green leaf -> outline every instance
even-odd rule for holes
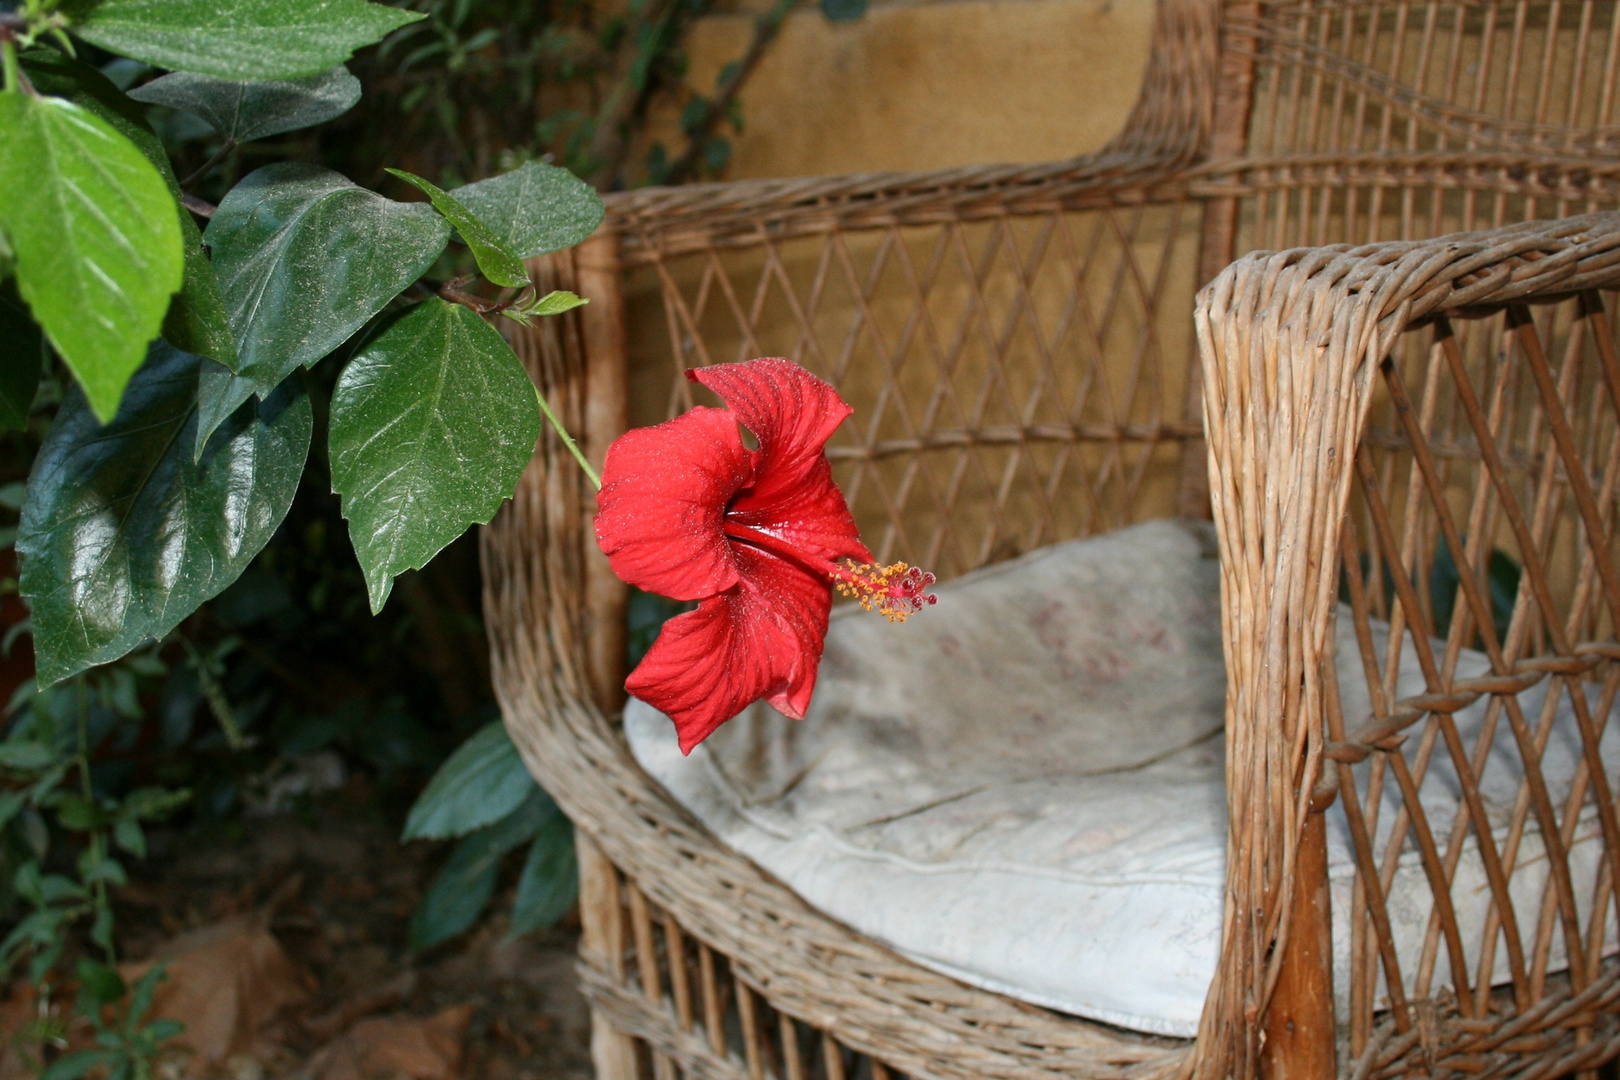
[[[262,81],[232,80],[186,72],[171,73],[130,91],[129,96],[136,100],[186,111],[206,121],[221,137],[240,144],[323,123],[349,110],[361,99],[361,83],[341,64],[318,74],[292,80]]]
[[[26,802],[26,796],[24,792],[16,790],[0,791],[0,829],[2,829],[12,821],[23,808]]]
[[[99,71],[46,48],[26,53],[20,60],[30,79],[41,92],[61,96],[96,115],[131,141],[161,174],[175,202],[175,212],[181,230],[185,267],[181,289],[171,300],[162,325],[163,338],[180,350],[208,357],[234,369],[237,363],[236,350],[213,268],[202,246],[201,234],[191,214],[178,205],[181,193],[166,152],[146,121],[141,110]]]
[[[388,168],[387,172],[408,182],[428,195],[433,206],[450,221],[472,253],[481,273],[491,282],[504,287],[519,288],[530,284],[530,278],[519,257],[506,247],[490,228],[456,199],[425,179],[403,170]]]
[[[0,283],[0,431],[21,429],[25,427],[37,389],[44,362],[45,347],[43,334],[27,313],[12,283]]]
[[[146,1036],[152,1044],[160,1044],[184,1031],[184,1024],[180,1021],[169,1019],[159,1019],[152,1022],[144,1029]]]
[[[535,785],[501,721],[492,721],[466,741],[444,762],[410,809],[401,839],[438,839],[463,835],[495,822],[517,809]]]
[[[587,304],[589,301],[571,292],[564,290],[555,290],[542,297],[529,309],[529,313],[538,316],[551,316],[560,314]]]
[[[465,307],[433,299],[409,309],[375,335],[345,367],[332,395],[329,440],[333,489],[340,495],[352,542],[366,577],[372,610],[379,611],[389,595],[394,575],[422,566],[471,525],[487,523],[513,490],[532,454],[541,427],[533,386],[520,362],[498,332]]]
[[[578,894],[578,871],[572,823],[558,811],[541,829],[530,847],[520,878],[511,918],[510,935],[515,936],[554,926],[571,908]]]
[[[169,789],[157,786],[142,786],[126,796],[118,812],[120,817],[135,820],[158,821],[164,820],[190,801],[193,792],[189,789]]]
[[[168,978],[167,961],[158,963],[139,978],[134,986],[126,1022],[131,1028],[140,1026],[152,1006],[158,984]]]
[[[75,966],[80,985],[80,1009],[88,1014],[102,1006],[120,999],[127,991],[127,986],[116,969],[87,958],[80,958]],[[92,1009],[83,1009],[88,1002]]]
[[[868,0],[821,0],[820,6],[825,17],[830,21],[836,22],[855,21],[864,17],[868,8]]]
[[[127,873],[121,863],[113,857],[103,854],[97,854],[97,849],[93,846],[82,851],[78,861],[79,878],[83,884],[90,885],[105,882],[116,887],[122,887],[128,884]]]
[[[30,861],[20,866],[14,876],[13,884],[17,892],[35,906],[42,907],[65,900],[86,898],[89,894],[79,883],[63,875],[56,874],[42,875],[37,864]]]
[[[372,44],[399,27],[423,18],[420,14],[357,0],[209,0],[67,0],[60,8],[70,19],[72,33],[105,49],[164,68],[235,79],[287,79],[316,74],[348,59],[356,49]]]
[[[480,219],[521,259],[575,246],[593,233],[600,225],[604,216],[603,203],[594,190],[565,169],[532,161],[508,173],[458,188],[448,193]]]
[[[93,113],[64,99],[0,92],[0,131],[6,132],[6,152],[0,156],[0,223],[16,253],[19,291],[54,347],[75,374],[98,417],[111,418],[126,383],[140,365],[148,342],[158,335],[171,296],[181,285],[185,260],[175,203],[160,173],[127,138]]]
[[[78,1080],[98,1066],[115,1064],[121,1060],[121,1056],[118,1052],[110,1050],[80,1050],[66,1053],[57,1058],[40,1075],[39,1080]]]
[[[473,924],[488,904],[497,883],[501,858],[506,852],[490,850],[483,833],[476,833],[461,841],[433,880],[410,921],[409,946],[416,951],[425,951],[462,933]]]
[[[147,852],[145,834],[138,821],[131,819],[121,819],[114,824],[113,837],[118,847],[139,859],[144,859]]]
[[[0,767],[26,771],[33,771],[46,768],[57,760],[56,750],[42,742],[30,741],[9,741],[0,744]]]
[[[97,828],[106,823],[106,817],[93,803],[77,795],[71,794],[63,794],[54,807],[58,823],[64,828],[74,831],[87,831]]]
[[[200,368],[211,363],[158,342],[130,386],[115,421],[99,427],[79,394],[71,395],[63,405],[33,467],[16,547],[23,560],[19,587],[31,605],[39,684],[45,687],[90,666],[115,659],[146,640],[161,636],[235,579],[269,539],[289,508],[301,475],[311,436],[311,408],[299,382],[291,380],[261,404],[241,409],[211,439],[200,461],[191,456]]]
[[[431,266],[449,239],[450,225],[426,204],[393,202],[358,186],[333,171],[302,163],[283,162],[254,171],[225,196],[205,232],[235,335],[241,346],[237,375],[209,369],[202,379],[199,445],[249,397],[267,395],[300,365],[314,364],[346,340]]]
[[[410,926],[410,948],[421,952],[460,934],[474,923],[487,905],[497,882],[501,861],[508,852],[533,838],[555,812],[555,804],[536,786],[518,810],[495,825],[479,830],[460,841],[429,887],[412,918]]]

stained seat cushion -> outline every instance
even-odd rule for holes
[[[1151,1033],[1192,1036],[1218,959],[1227,826],[1218,566],[1213,534],[1205,523],[1158,521],[1051,547],[943,585],[937,608],[898,626],[851,608],[834,612],[812,707],[801,723],[756,704],[683,758],[668,718],[638,701],[625,710],[626,734],[641,766],[711,831],[826,914],[930,968],[1031,1003]],[[1401,955],[1417,957],[1433,899],[1415,850],[1400,859],[1389,904]],[[1347,987],[1352,855],[1342,809],[1329,818],[1337,987]],[[1495,742],[1481,786],[1496,834],[1505,834],[1523,774],[1510,738]],[[1490,903],[1477,847],[1465,841],[1453,893],[1466,940],[1478,940]],[[1532,827],[1522,845],[1511,887],[1523,932],[1534,937],[1547,863]],[[1458,811],[1460,785],[1442,754],[1430,765],[1422,796],[1432,829],[1443,842]],[[1362,665],[1348,614],[1338,620],[1340,684],[1347,718],[1370,715]],[[1580,746],[1572,724],[1557,716],[1543,766],[1555,797],[1568,787]],[[1577,896],[1591,897],[1601,848],[1594,814],[1579,821],[1571,856]],[[1422,680],[1409,646],[1401,655],[1400,696],[1420,691]],[[1485,716],[1483,701],[1456,716],[1470,747]],[[1528,715],[1538,718],[1547,683],[1521,696]],[[1485,657],[1464,651],[1459,676],[1486,671]],[[1391,793],[1379,818],[1379,834],[1387,840],[1397,806]],[[1602,747],[1611,768],[1620,760],[1620,738],[1607,734]],[[1498,948],[1491,979],[1507,978],[1506,958]],[[1447,963],[1441,955],[1432,985],[1446,985]],[[1565,966],[1561,941],[1553,947],[1551,970]],[[1382,656],[1388,633],[1374,634]]]

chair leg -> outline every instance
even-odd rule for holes
[[[1308,813],[1295,870],[1297,884],[1289,932],[1274,996],[1264,1022],[1265,1041],[1261,1056],[1261,1080],[1332,1080],[1336,1075],[1336,1041],[1332,968],[1331,912],[1327,868],[1326,814],[1318,810]]]
[[[579,902],[582,931],[581,950],[589,964],[612,974],[619,981],[624,980],[624,923],[617,870],[584,831],[575,829],[575,840],[580,878]],[[597,1080],[638,1080],[637,1054],[633,1039],[615,1028],[605,1016],[593,1008],[591,1012],[591,1052]]]

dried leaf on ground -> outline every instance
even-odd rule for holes
[[[311,1063],[310,1072],[315,1080],[370,1080],[373,1076],[408,1077],[412,1080],[454,1080],[459,1075],[465,1035],[475,1008],[460,1004],[427,1018],[397,1016],[362,1020],[321,1051]]]
[[[180,1021],[185,1027],[176,1040],[191,1050],[199,1063],[219,1064],[232,1055],[258,1052],[272,1022],[285,1009],[308,1001],[311,993],[310,978],[289,956],[268,929],[262,914],[232,918],[176,937],[155,950],[148,960],[120,968],[126,980],[132,983],[158,962],[166,965],[167,978],[158,985],[152,1016]]]

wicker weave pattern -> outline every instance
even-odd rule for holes
[[[1620,387],[1605,290],[1620,287],[1620,223],[1607,216],[1418,239],[1620,203],[1616,106],[1620,11],[1610,0],[1424,3],[1163,0],[1148,86],[1127,133],[1103,153],[1060,165],[718,185],[610,197],[610,229],[583,252],[537,264],[546,284],[578,287],[597,302],[519,338],[520,354],[597,458],[624,423],[623,344],[668,358],[668,409],[634,421],[652,423],[692,403],[681,368],[766,354],[793,355],[835,383],[859,410],[830,450],[871,546],[950,576],[1046,543],[1201,506],[1206,473],[1222,543],[1228,664],[1229,892],[1222,961],[1195,1044],[1149,1039],[1018,1005],[934,975],[828,921],[705,834],[637,770],[610,719],[622,667],[622,593],[589,542],[589,500],[572,463],[548,435],[510,508],[484,533],[487,602],[498,693],[524,757],[605,858],[590,875],[584,981],[628,1077],[1090,1077],[1255,1076],[1264,1024],[1288,949],[1300,838],[1313,807],[1341,798],[1359,834],[1351,984],[1338,1066],[1345,1075],[1558,1075],[1617,1055],[1620,972],[1596,954],[1620,904],[1606,863],[1597,897],[1574,897],[1563,870],[1534,911],[1514,911],[1504,889],[1529,829],[1566,846],[1581,821],[1595,821],[1607,851],[1619,851],[1613,797],[1595,757],[1598,719],[1619,690],[1613,505],[1620,480]],[[1389,655],[1364,648],[1375,715],[1345,716],[1324,655],[1342,590],[1365,644],[1374,615],[1415,644],[1444,625],[1424,695],[1393,701]],[[1418,798],[1440,753],[1468,774],[1489,740],[1515,748],[1529,776],[1499,841],[1466,791],[1452,827],[1435,829]],[[1578,718],[1588,758],[1568,797],[1554,801],[1536,763],[1550,716],[1519,715],[1510,695],[1530,683],[1599,686],[1604,701]],[[1410,956],[1390,944],[1383,895],[1401,852],[1417,852],[1437,904],[1426,941]],[[1444,901],[1464,846],[1488,847],[1498,914],[1484,940],[1466,940]],[[1498,632],[1486,592],[1495,548],[1524,567],[1512,621]],[[1450,715],[1486,695],[1496,718],[1488,736],[1459,747]],[[1317,245],[1242,259],[1201,293],[1194,351],[1186,319],[1193,287],[1244,249]],[[1443,549],[1463,581],[1449,613],[1422,586]],[[618,311],[622,265],[629,298],[652,297],[662,321],[627,327]],[[1454,677],[1457,649],[1485,645],[1495,669],[1483,680]],[[1513,956],[1513,985],[1494,994],[1482,977],[1499,953]],[[1567,974],[1548,974],[1550,949],[1567,940],[1577,961]],[[1412,972],[1417,993],[1383,1011],[1382,998]],[[1390,787],[1403,794],[1396,821],[1376,821]]]
[[[680,373],[687,367],[764,355],[791,356],[834,384],[858,412],[828,446],[837,477],[880,560],[904,558],[949,577],[1050,542],[1111,529],[1173,508],[1182,443],[1202,433],[1185,406],[1189,328],[1162,325],[1157,312],[1172,304],[1190,305],[1197,215],[1173,204],[1023,217],[766,242],[746,253],[660,258],[636,275],[661,295],[667,321],[648,345],[671,357],[670,415],[692,405],[694,387]]]
[[[770,1007],[832,1036],[840,1046],[916,1077],[1166,1077],[1178,1070],[1185,1044],[1123,1033],[1016,1004],[924,970],[816,913],[746,860],[721,847],[651,784],[632,761],[615,726],[598,706],[591,675],[585,501],[577,467],[554,440],[545,439],[511,506],[482,534],[496,686],[513,735],[530,766],[616,866],[636,869],[621,882],[616,876],[606,908],[614,913],[604,948],[585,957],[600,1005],[673,1059],[736,1022],[734,1012],[721,1008],[714,1022],[694,1008],[690,1025],[667,1027],[649,1040],[648,1025],[682,1015],[667,941],[688,938],[712,950],[732,977],[759,993]],[[525,362],[574,431],[587,429],[583,354],[569,321],[557,320],[515,341]],[[543,285],[566,286],[572,269],[564,257],[561,269],[543,263],[534,267]],[[655,931],[630,898],[643,895],[652,911],[673,913]],[[626,1016],[626,997],[670,1002],[667,1009],[650,1006]],[[702,976],[685,980],[688,1006]],[[657,955],[659,967],[642,967],[649,955]],[[599,458],[603,447],[587,445],[587,453]]]
[[[1614,617],[1620,597],[1612,524],[1615,485],[1620,478],[1620,366],[1597,288],[1620,284],[1620,219],[1603,215],[1435,241],[1251,256],[1235,264],[1201,294],[1198,329],[1211,375],[1207,405],[1217,522],[1221,523],[1228,654],[1267,660],[1234,673],[1228,701],[1229,783],[1234,804],[1256,806],[1263,825],[1233,829],[1229,874],[1249,874],[1265,916],[1230,909],[1219,991],[1264,995],[1275,978],[1295,841],[1324,770],[1345,801],[1361,867],[1353,925],[1351,1052],[1370,1075],[1391,1075],[1417,1064],[1502,1055],[1501,1027],[1545,1039],[1545,1059],[1599,1060],[1613,1051],[1614,1019],[1558,1006],[1615,977],[1596,956],[1613,902],[1612,882],[1578,905],[1570,887],[1566,848],[1583,807],[1600,821],[1606,852],[1620,851],[1612,793],[1597,755],[1598,724],[1573,686],[1597,678],[1605,704],[1620,690]],[[1524,715],[1513,694],[1543,679],[1558,679],[1575,713],[1586,758],[1563,805],[1553,804],[1538,763],[1559,694],[1540,717]],[[1376,708],[1374,717],[1343,717],[1324,652],[1342,568]],[[1383,894],[1400,853],[1418,851],[1436,903],[1422,954],[1396,956]],[[1478,769],[1494,738],[1514,740],[1526,774],[1506,842],[1498,847],[1478,799]],[[1464,941],[1449,903],[1450,881],[1465,841],[1480,845],[1497,911],[1484,941]],[[1528,821],[1546,842],[1553,883],[1538,913],[1514,913],[1505,885]],[[1432,754],[1449,753],[1463,779],[1463,803],[1450,836],[1435,836],[1418,796]],[[1404,635],[1424,662],[1428,693],[1394,702],[1391,658],[1375,650],[1368,618],[1387,615],[1397,646]],[[1428,649],[1436,615],[1423,584],[1440,545],[1463,571],[1444,652]],[[1509,544],[1524,568],[1511,625],[1500,638],[1486,592],[1491,547]],[[1490,720],[1475,746],[1463,746],[1450,715],[1490,693]],[[1492,659],[1493,675],[1468,681],[1452,677],[1459,650],[1479,639]],[[1380,788],[1398,784],[1404,798],[1390,841],[1375,848]],[[1202,1045],[1244,1051],[1246,1033],[1215,1034],[1234,1012],[1211,1002]],[[1515,984],[1501,996],[1467,974],[1490,970],[1497,948],[1509,951]],[[1566,978],[1548,979],[1548,952],[1556,934],[1576,957]],[[1404,1001],[1400,971],[1416,969],[1422,1009]],[[1453,974],[1450,987],[1432,986],[1435,957],[1444,948]],[[1374,1025],[1380,967],[1395,1008]],[[1452,317],[1505,309],[1460,335]],[[1273,479],[1261,494],[1235,483],[1244,474]],[[1534,316],[1528,305],[1574,294],[1578,297]],[[1375,757],[1365,781],[1350,765]]]

